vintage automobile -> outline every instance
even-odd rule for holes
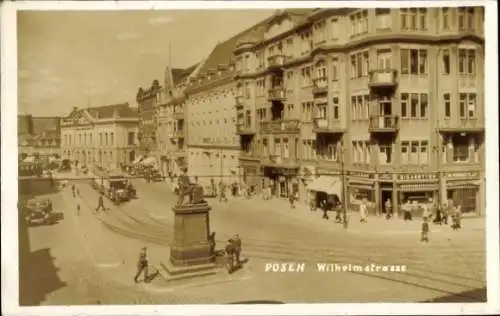
[[[33,199],[24,205],[23,210],[24,216],[26,221],[31,224],[40,224],[45,222],[49,219],[53,212],[52,203],[49,199]]]
[[[96,168],[93,173],[92,186],[98,191],[104,195],[109,199],[116,204],[119,204],[126,201],[130,200],[129,190],[127,185],[128,183],[123,173],[116,171],[109,171],[105,169],[100,168]]]

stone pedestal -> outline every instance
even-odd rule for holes
[[[209,212],[211,207],[205,202],[194,204],[190,204],[179,206],[174,206],[172,209],[175,215],[174,234],[170,252],[170,257],[168,261],[160,264],[166,274],[167,280],[183,279],[207,275],[215,274],[215,270],[214,255],[211,251],[211,244],[209,240],[210,231]]]

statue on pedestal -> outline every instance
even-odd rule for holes
[[[189,178],[186,174],[185,170],[183,170],[183,174],[179,176],[178,181],[179,191],[178,195],[178,199],[176,205],[178,207],[185,205],[185,196],[189,196],[189,202],[186,204],[195,204],[204,203],[203,194],[203,189],[200,185],[196,184],[190,182]]]

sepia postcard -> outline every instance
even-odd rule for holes
[[[5,315],[288,315],[499,314],[498,94],[497,3],[492,1],[78,1],[18,1],[1,3],[2,267],[2,308]]]

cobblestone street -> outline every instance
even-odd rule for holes
[[[387,302],[424,301],[485,288],[484,224],[481,219],[466,219],[462,231],[454,232],[447,226],[431,226],[431,242],[427,244],[419,242],[419,221],[405,223],[396,219],[389,221],[373,218],[366,224],[360,224],[354,219],[347,230],[330,220],[323,220],[320,213],[301,208],[291,209],[286,201],[231,198],[227,204],[212,200],[211,227],[216,232],[218,245],[237,232],[243,240],[243,256],[250,260],[243,268],[232,275],[222,271],[215,276],[166,284],[159,276],[151,284],[133,283],[138,252],[146,244],[152,270],[168,259],[172,230],[173,215],[170,208],[176,199],[166,183],[148,183],[137,179],[134,183],[140,198],[116,207],[106,200],[106,212],[94,213],[98,195],[87,183],[79,182],[80,198],[74,199],[69,188],[52,196],[55,210],[65,213],[64,220],[55,225],[29,228],[31,251],[49,248],[64,286],[48,294],[42,304],[155,304],[224,303],[255,300],[290,302]],[[317,272],[317,263],[335,263],[339,265],[407,265],[407,272]],[[305,263],[304,272],[266,272],[266,263]],[[465,301],[481,300],[476,295],[463,294]],[[82,206],[79,216],[76,212],[77,200]]]

